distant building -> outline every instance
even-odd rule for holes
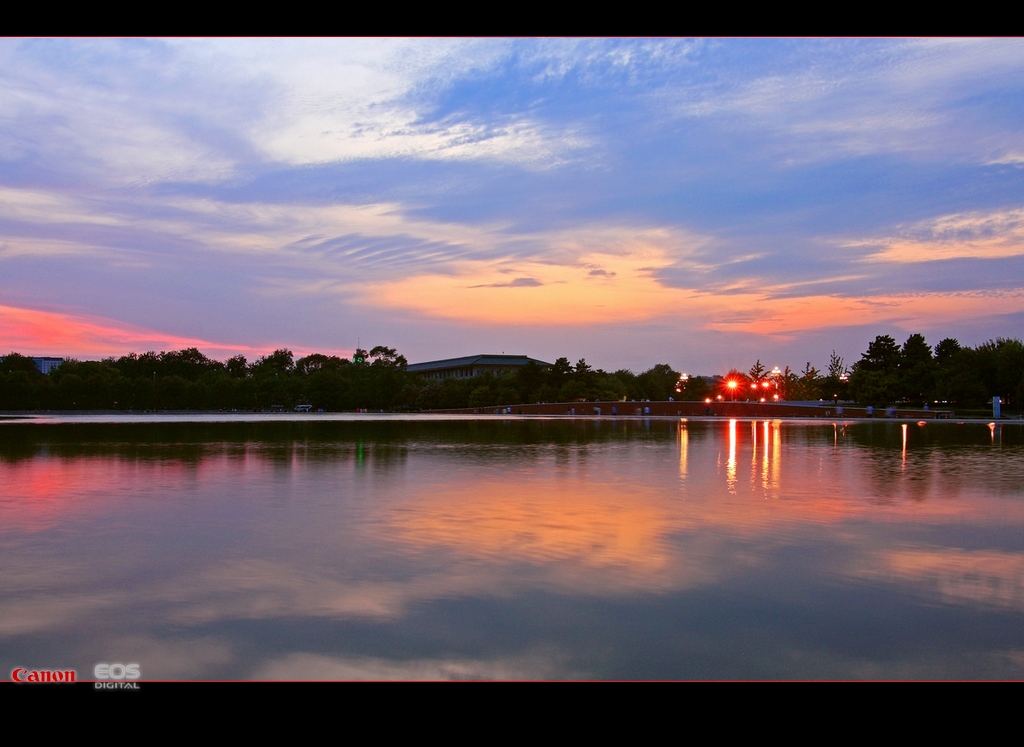
[[[42,374],[49,374],[54,369],[58,367],[64,360],[63,358],[55,357],[33,357],[33,361]]]
[[[471,356],[412,364],[407,366],[407,371],[420,374],[426,378],[436,380],[473,378],[488,373],[497,376],[513,372],[532,363],[545,369],[553,364],[548,363],[522,355],[477,355]]]
[[[64,358],[54,357],[33,357],[31,358],[39,371],[44,374],[48,374],[54,369],[58,367],[64,360]],[[3,363],[4,357],[0,356],[0,363]]]

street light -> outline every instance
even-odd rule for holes
[[[734,380],[728,380],[727,386],[731,392],[732,396],[732,401],[735,402],[735,392],[738,386],[737,382]]]

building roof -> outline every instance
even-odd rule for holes
[[[406,370],[412,372],[427,372],[437,370],[475,366],[525,366],[532,362],[539,366],[551,366],[552,364],[523,355],[492,355],[482,354],[479,355],[425,362],[407,365]]]

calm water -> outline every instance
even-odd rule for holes
[[[670,420],[408,419],[366,416],[232,418],[228,422],[76,417],[46,424],[0,423],[0,666],[73,669],[90,678],[96,662],[137,662],[145,679],[561,678],[1023,678],[1024,661],[1024,426],[944,423],[820,423]]]

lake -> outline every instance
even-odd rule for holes
[[[97,662],[137,663],[142,679],[592,679],[1023,678],[1024,670],[1024,426],[1012,424],[686,419],[290,415],[80,416],[0,423],[0,662],[7,669],[73,669],[90,680]]]

